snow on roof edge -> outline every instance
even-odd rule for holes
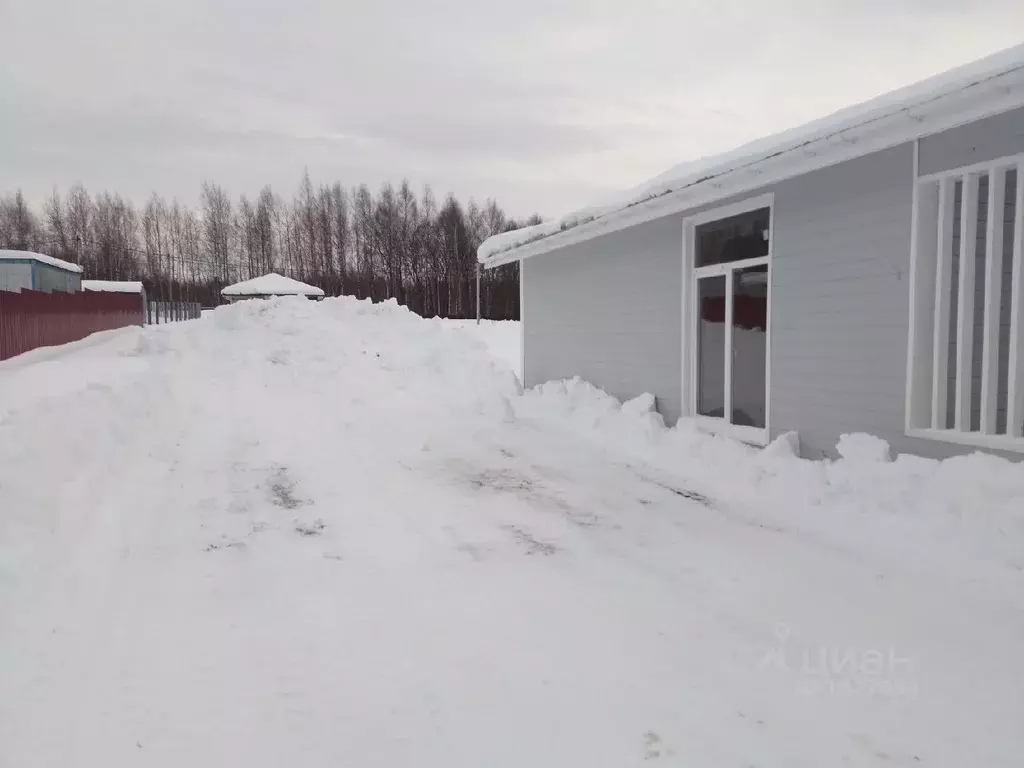
[[[0,261],[27,260],[31,260],[66,271],[80,274],[84,271],[81,266],[48,255],[30,251],[10,250],[0,250]]]
[[[83,291],[140,294],[144,293],[144,287],[142,282],[138,281],[120,281],[98,280],[82,280],[81,286]]]
[[[478,261],[485,266],[495,266],[514,260],[513,252],[552,236],[700,184],[732,171],[752,166],[764,161],[851,130],[959,93],[979,84],[1024,70],[1024,43],[840,110],[832,114],[784,131],[757,139],[727,152],[680,164],[628,192],[618,200],[599,207],[584,208],[538,225],[495,235],[482,242],[477,251]],[[580,240],[589,239],[581,234]]]

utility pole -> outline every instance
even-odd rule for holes
[[[480,295],[481,277],[481,265],[478,261],[476,267],[476,324],[479,325],[481,318],[481,299]]]

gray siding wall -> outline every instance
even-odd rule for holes
[[[21,263],[5,261],[0,261],[0,290],[15,292],[19,292],[26,289],[31,289],[32,283],[32,265],[28,263]]]
[[[681,413],[681,217],[669,217],[607,235],[523,263],[524,306],[525,384],[530,387],[548,380],[580,376],[623,400],[648,392],[654,394],[668,423],[674,423]]]
[[[42,292],[78,292],[81,287],[81,275],[77,273],[72,273],[44,264],[37,263],[33,266],[35,277],[35,290]]]
[[[905,392],[913,163],[913,146],[908,144],[787,181],[776,188],[771,322],[772,374],[770,398],[772,434],[797,430],[805,456],[833,455],[837,438],[844,432],[866,431],[888,440],[894,449],[929,451],[930,446],[911,446],[903,434]]]
[[[747,198],[770,191],[775,193],[772,281],[770,434],[798,431],[805,456],[833,455],[836,442],[843,432],[869,432],[888,440],[894,451],[941,457],[972,452],[975,448],[904,436],[913,161],[913,145],[906,144],[745,194]],[[524,261],[525,385],[578,375],[624,399],[647,391],[654,394],[667,423],[672,424],[684,410],[681,400],[682,221],[693,209]],[[1024,109],[921,140],[921,174],[1024,152]]]
[[[949,170],[1024,152],[1024,107],[924,138],[920,141],[919,172],[923,175]]]

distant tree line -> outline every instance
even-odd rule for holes
[[[20,190],[0,198],[0,248],[37,251],[82,265],[88,279],[141,280],[152,298],[217,304],[223,286],[270,272],[278,272],[322,287],[328,295],[346,294],[377,300],[394,298],[423,316],[470,317],[475,315],[476,248],[487,236],[541,221],[536,215],[522,222],[507,217],[494,200],[463,206],[451,195],[439,203],[428,186],[417,196],[406,181],[396,188],[386,183],[375,195],[365,184],[348,190],[339,183],[315,187],[307,171],[290,202],[264,187],[254,200],[242,195],[235,203],[220,184],[204,183],[198,210],[154,194],[140,209],[116,193],[90,194],[79,184],[62,195],[55,190],[38,212],[31,209]],[[513,319],[519,317],[518,264],[511,264],[482,273],[480,302],[484,318]]]

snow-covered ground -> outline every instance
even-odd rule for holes
[[[483,320],[478,324],[473,320],[444,320],[443,326],[468,335],[484,344],[490,355],[515,372],[518,377],[522,376],[521,338],[519,321],[495,321]]]
[[[89,343],[0,366],[0,766],[629,766],[1019,766],[1024,749],[1024,468],[991,458],[874,461],[869,440],[844,445],[848,458],[830,464],[800,461],[779,444],[762,453],[682,427],[666,431],[643,398],[623,406],[582,382],[555,383],[522,395],[509,365],[518,363],[517,326],[422,320],[392,304],[283,299],[224,307],[198,321],[111,333]]]

